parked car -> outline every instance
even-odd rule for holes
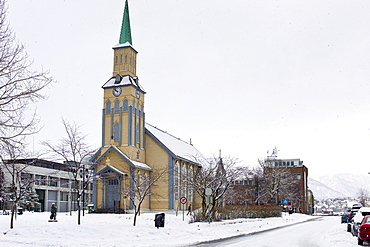
[[[347,223],[347,232],[351,232],[353,222],[353,218],[356,214],[358,210],[359,209],[352,209],[348,216]]]
[[[344,212],[341,216],[341,221],[342,225],[343,223],[347,223],[349,214],[348,212]]]
[[[370,239],[370,215],[368,215],[363,218],[363,219],[360,226],[358,228],[358,245],[363,245],[364,241],[369,241]]]
[[[353,236],[358,236],[358,228],[360,225],[363,219],[366,215],[370,215],[370,207],[363,207],[359,209],[359,210],[353,218],[352,221],[353,221],[351,231]]]

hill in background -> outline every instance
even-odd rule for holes
[[[361,188],[366,189],[370,193],[370,174],[362,174],[358,175],[352,174],[342,173],[340,174],[334,174],[321,176],[317,178],[309,178],[308,183],[309,187],[313,193],[315,199],[343,198],[357,198]]]

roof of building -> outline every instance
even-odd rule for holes
[[[108,152],[112,150],[116,152],[118,154],[132,166],[132,167],[145,170],[152,171],[152,168],[146,164],[141,162],[135,161],[131,159],[127,156],[119,149],[116,146],[112,145],[105,151],[105,153],[100,156],[96,161],[97,162],[101,161],[104,156],[105,158],[105,156]]]
[[[202,154],[192,145],[154,126],[147,123],[145,125],[146,131],[150,136],[174,157],[180,159],[199,165],[199,160],[204,158]]]
[[[128,4],[128,0],[126,0],[125,5],[123,17],[122,21],[121,30],[119,41],[120,44],[123,44],[127,42],[131,44],[132,46],[132,41],[130,23],[129,13]]]
[[[106,173],[110,174],[111,173],[115,173],[122,176],[127,175],[126,173],[125,175],[125,173],[110,165],[106,165],[104,168],[100,169],[97,173],[98,175],[101,174]]]
[[[143,93],[145,94],[146,93],[144,89],[139,83],[138,79],[136,78],[131,77],[130,75],[126,75],[122,76],[120,75],[116,75],[118,76],[112,77],[101,87],[104,88],[104,89],[117,87],[132,86],[139,90]]]
[[[12,159],[6,160],[5,159],[5,163],[10,164],[14,163],[15,164],[21,164],[33,166],[41,167],[58,170],[63,171],[69,171],[69,167],[67,164],[55,162],[37,158],[29,158],[25,159],[18,159],[10,160]]]

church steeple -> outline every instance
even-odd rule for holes
[[[123,17],[122,21],[120,37],[119,42],[121,44],[123,44],[127,42],[131,44],[132,46],[132,41],[130,23],[129,13],[128,4],[128,0],[126,0],[125,5]]]
[[[121,28],[119,42],[116,46],[113,47],[114,51],[114,57],[113,76],[119,75],[123,76],[128,75],[133,78],[137,78],[136,71],[136,67],[137,51],[133,48],[132,43],[131,31],[129,13],[128,4],[128,0],[126,0],[125,3],[124,11]]]

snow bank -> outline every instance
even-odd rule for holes
[[[72,216],[65,213],[60,213],[57,215],[58,223],[48,222],[49,213],[34,213],[26,212],[25,214],[17,216],[13,230],[9,229],[10,215],[0,215],[0,237],[0,245],[12,247],[15,246],[124,246],[179,246],[190,245],[201,242],[224,238],[256,232],[288,225],[313,219],[315,217],[300,214],[286,215],[278,218],[258,219],[245,219],[229,220],[221,222],[203,223],[195,223],[189,224],[190,217],[186,216],[184,222],[181,213],[177,216],[170,214],[166,214],[165,219],[165,227],[158,229],[154,227],[154,213],[144,213],[138,217],[137,226],[132,226],[133,220],[133,214],[86,214],[81,219],[81,225],[77,225],[77,216],[74,212]]]

